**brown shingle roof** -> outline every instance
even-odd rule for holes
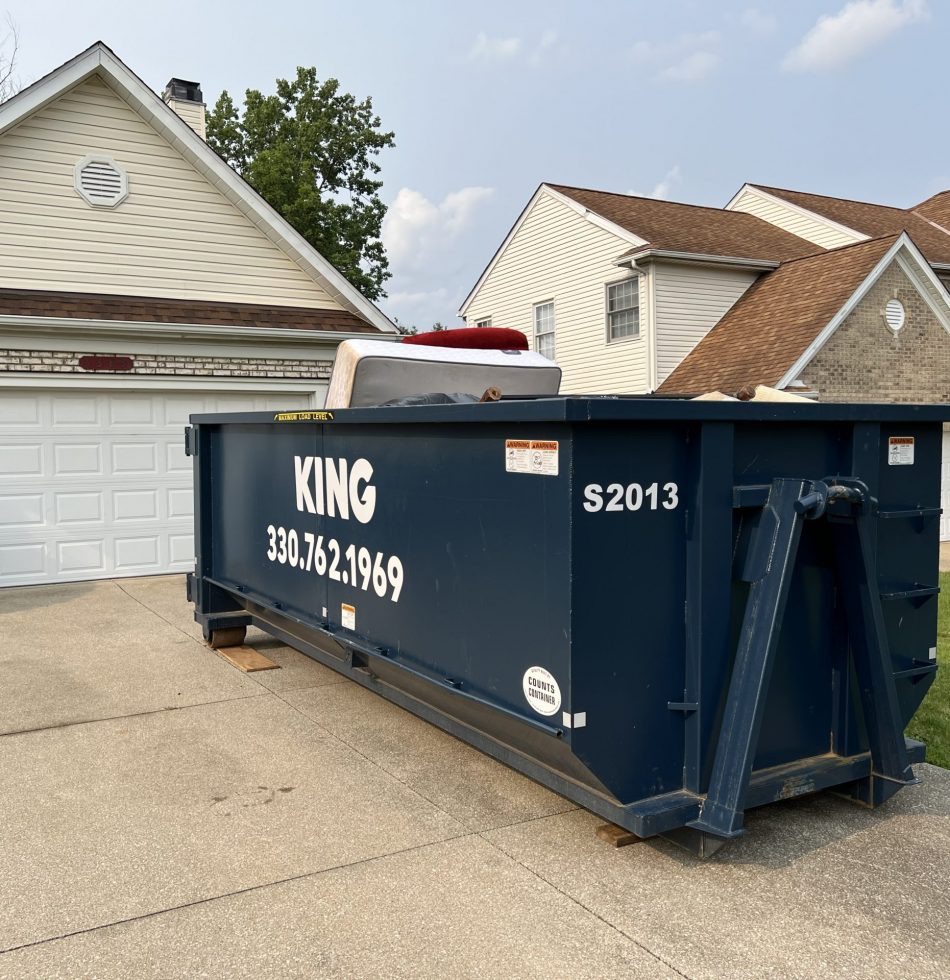
[[[552,184],[545,185],[647,241],[652,248],[692,253],[772,261],[780,261],[815,253],[819,247],[752,215],[712,208]]]
[[[935,195],[914,207],[913,212],[950,230],[950,190],[946,190]]]
[[[757,281],[693,350],[657,390],[666,394],[695,394],[715,390],[731,394],[748,384],[776,384],[834,317],[899,236],[891,235],[786,263]]]
[[[912,210],[813,194],[756,184],[751,186],[848,227],[871,238],[897,234],[906,229],[930,263],[950,264],[950,235],[936,228],[924,217]]]
[[[0,315],[208,325],[242,328],[255,327],[337,332],[380,333],[378,329],[349,311],[220,302],[214,302],[103,294],[35,290],[0,289]]]

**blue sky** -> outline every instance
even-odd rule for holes
[[[133,4],[101,0],[95,5],[53,2],[11,3],[8,9],[20,29],[19,76],[27,84],[100,38],[158,91],[171,75],[200,80],[209,105],[224,88],[237,97],[248,87],[271,91],[274,78],[292,75],[297,65],[312,65],[358,97],[371,96],[385,127],[396,132],[397,147],[381,156],[384,200],[392,206],[384,229],[393,272],[383,309],[425,329],[435,320],[454,324],[456,309],[539,182],[550,181],[721,207],[746,180],[908,207],[950,185],[950,147],[946,111],[950,5],[933,0],[802,0],[798,2],[528,2],[485,0],[480,4],[340,2]]]

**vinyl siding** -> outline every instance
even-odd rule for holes
[[[864,240],[868,236],[860,235],[847,235],[828,225],[819,218],[810,216],[769,196],[764,196],[751,189],[746,188],[729,208],[752,214],[788,232],[824,248],[834,248]]]
[[[756,280],[759,273],[682,264],[656,263],[653,268],[655,285],[657,368],[658,376],[657,384],[661,384],[688,354]]]
[[[206,113],[204,104],[178,99],[173,99],[165,103],[204,140],[206,136]]]
[[[0,287],[41,289],[259,303],[339,309],[341,304],[273,243],[99,78],[94,75],[0,137]],[[129,197],[115,209],[90,207],[74,189],[74,164],[91,152],[111,156],[128,173]]]
[[[640,286],[641,316],[641,337],[606,343],[605,284],[624,278],[624,272],[612,262],[630,246],[628,242],[596,226],[550,195],[542,192],[466,309],[467,324],[491,317],[493,326],[516,328],[527,334],[533,348],[533,305],[553,300],[555,307],[555,356],[563,371],[562,393],[642,392],[647,390],[646,287],[642,276]]]

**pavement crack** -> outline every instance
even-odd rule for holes
[[[163,616],[157,611],[124,588],[119,580],[113,580],[113,584],[124,594],[128,597],[171,627],[185,636],[193,642],[203,645],[197,640],[195,636],[172,621]]]
[[[568,900],[595,918],[609,928],[630,942],[647,955],[655,960],[684,980],[693,980],[690,976],[682,971],[671,962],[653,950],[573,895],[567,892],[554,882],[519,859],[487,836],[491,831],[478,832],[479,837],[510,860],[517,864],[530,874],[553,889]],[[539,817],[526,822],[526,823],[545,818]]]
[[[269,692],[263,690],[262,693],[189,704],[175,705],[118,715],[112,715],[94,718],[71,721],[33,728],[4,732],[0,732],[0,738],[7,738],[43,732],[120,720],[124,720],[198,708],[266,697]]]
[[[479,836],[476,832],[466,832],[437,840],[409,846],[392,851],[364,858],[257,884],[167,907],[31,941],[0,949],[0,957],[6,954],[101,931],[120,926],[147,920],[169,913],[186,910],[257,892],[282,885],[319,877],[340,870],[355,868],[390,858],[404,855],[456,841]]]

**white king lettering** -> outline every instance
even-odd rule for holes
[[[376,501],[376,488],[370,484],[373,474],[373,466],[364,458],[359,458],[349,466],[347,459],[334,459],[315,456],[295,456],[295,476],[296,506],[298,511],[348,519],[351,512],[357,521],[366,524],[373,518]]]

